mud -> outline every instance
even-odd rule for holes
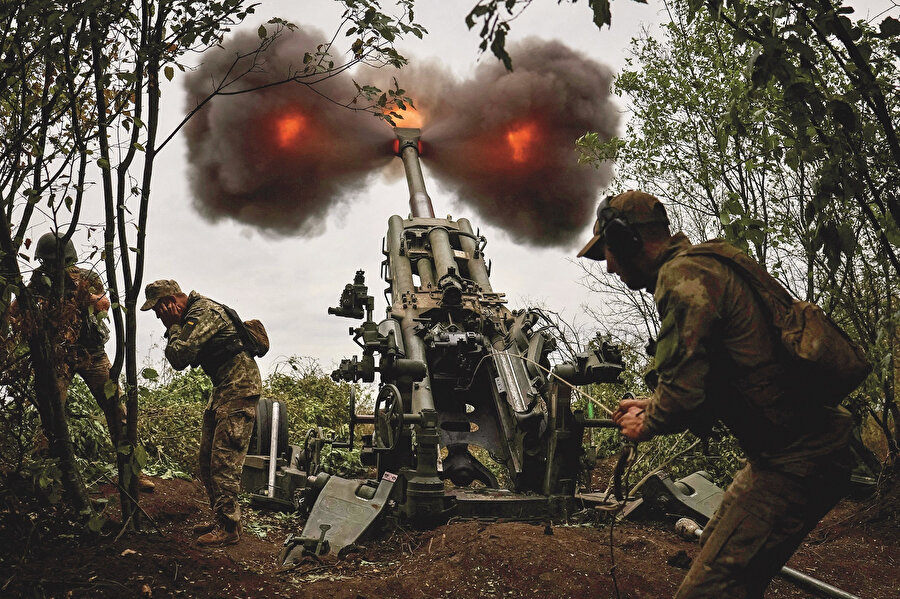
[[[285,536],[300,529],[300,519],[247,509],[244,536],[238,545],[209,550],[196,546],[190,527],[207,517],[205,497],[196,483],[182,480],[157,480],[156,492],[142,496],[142,505],[161,532],[147,519],[144,533],[122,532],[111,487],[103,491],[111,496],[108,522],[101,535],[77,534],[52,506],[37,506],[8,501],[0,513],[0,597],[128,597],[265,598],[278,597],[354,599],[581,597],[634,599],[671,597],[684,573],[683,566],[696,554],[697,544],[680,539],[669,524],[656,522],[622,522],[611,530],[607,523],[574,524],[456,521],[428,532],[392,527],[340,560],[307,558],[290,569],[279,568],[278,557]],[[894,599],[900,595],[897,572],[900,560],[900,523],[890,518],[872,522],[858,516],[870,509],[864,502],[845,500],[818,526],[788,565],[866,599]],[[777,578],[768,590],[766,598],[810,598],[819,596]]]

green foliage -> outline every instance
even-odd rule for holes
[[[58,459],[49,457],[46,451],[47,442],[36,410],[26,399],[18,400],[7,396],[0,416],[0,471],[4,479],[8,476],[23,475],[31,479],[33,490],[51,503],[58,503],[63,495],[62,474]],[[115,472],[112,459],[112,449],[104,415],[85,384],[79,377],[70,385],[66,409],[76,464],[88,487],[115,477]]]
[[[295,356],[281,363],[264,382],[264,396],[285,403],[288,413],[290,442],[301,446],[309,430],[322,427],[324,435],[343,441],[349,438],[349,400],[351,387],[355,389],[358,413],[369,411],[374,407],[371,393],[362,385],[333,381],[315,360]],[[349,474],[360,471],[358,447],[349,450],[332,448],[329,444],[323,450],[322,463],[329,472]],[[358,441],[360,431],[356,431]]]
[[[877,370],[860,393],[880,412],[889,413],[895,395],[891,361],[898,271],[894,251],[897,246],[888,199],[900,177],[900,164],[891,157],[892,135],[879,115],[870,111],[877,103],[878,87],[859,89],[859,76],[846,73],[853,46],[866,45],[868,62],[885,85],[900,78],[900,72],[883,39],[864,23],[854,24],[800,2],[786,12],[784,4],[735,3],[712,14],[677,3],[671,6],[672,19],[658,39],[645,35],[634,41],[627,68],[616,79],[615,90],[629,101],[632,117],[622,138],[604,142],[588,133],[577,144],[583,164],[617,159],[617,179],[612,188],[640,188],[657,195],[667,204],[672,221],[695,241],[716,236],[728,239],[758,259],[797,296],[818,303],[869,351]],[[628,292],[616,317],[632,313],[631,322],[652,321],[645,304]],[[837,27],[851,27],[857,42],[835,48],[835,38],[819,38],[814,29],[827,23],[838,39]],[[609,287],[599,266],[586,269],[588,286]],[[897,121],[898,106],[886,105],[888,121]]]
[[[21,471],[27,455],[31,452],[36,433],[40,426],[38,414],[30,402],[31,392],[30,381],[26,379],[20,386],[8,385],[4,382],[0,387],[0,476]]]
[[[57,504],[61,500],[63,493],[63,487],[61,482],[62,474],[59,468],[57,459],[37,459],[26,461],[24,472],[31,478],[34,490],[43,495],[50,504]]]
[[[699,470],[703,470],[710,474],[710,480],[722,487],[727,487],[737,470],[743,466],[743,454],[732,435],[723,435],[709,440],[707,450],[703,451],[702,444],[697,444],[697,438],[690,434],[686,433],[681,435],[672,435],[656,437],[647,442],[639,444],[639,457],[632,469],[631,480],[634,484],[649,473],[661,468],[674,479],[681,478]]]
[[[308,429],[319,426],[335,431],[345,426],[348,419],[347,409],[351,384],[344,382],[335,382],[324,372],[316,361],[308,358],[291,357],[280,365],[264,382],[264,395],[276,401],[283,401],[287,405],[289,416],[289,431],[292,439],[301,439]],[[365,410],[364,405],[372,403],[369,395],[363,392],[362,387],[357,384],[358,410]]]
[[[715,483],[726,487],[736,470],[740,467],[741,453],[733,437],[726,434],[717,434],[710,440],[705,455],[700,444],[662,468],[676,479],[699,470],[710,472]],[[592,385],[581,389],[613,411],[625,394],[629,392],[640,398],[649,396],[650,392],[644,380],[645,371],[649,365],[649,360],[643,348],[638,348],[625,344],[622,349],[626,367],[621,376],[621,383]],[[686,433],[681,435],[656,437],[639,445],[639,458],[632,467],[630,480],[633,485],[648,473],[657,469],[670,459],[694,444],[698,440],[693,435]],[[617,454],[622,449],[622,438],[617,429],[595,429],[591,436],[591,441],[597,451],[598,458],[608,458]],[[573,409],[587,409],[587,399],[579,395],[573,400]],[[595,417],[609,417],[601,408],[594,407]]]
[[[471,30],[479,21],[481,24],[479,49],[483,52],[490,48],[493,55],[503,63],[506,68],[511,71],[513,67],[511,58],[506,50],[506,38],[510,28],[510,24],[531,4],[531,0],[479,0],[467,15],[465,20],[467,27]],[[599,29],[611,23],[610,4],[609,0],[587,0],[588,5],[592,12],[592,20]],[[634,0],[645,4],[647,0]],[[578,0],[568,0],[574,3]]]
[[[220,44],[224,35],[254,12],[256,5],[242,0],[122,0],[63,3],[46,0],[5,4],[1,15],[3,59],[0,63],[0,127],[5,135],[0,155],[3,207],[0,211],[0,298],[21,289],[22,273],[32,269],[22,249],[28,247],[33,216],[41,214],[62,231],[78,229],[85,190],[95,182],[105,210],[104,230],[105,248],[98,254],[105,263],[118,356],[111,373],[116,380],[124,368],[131,422],[137,419],[136,304],[143,271],[147,216],[154,159],[183,123],[164,140],[159,135],[160,79],[172,80],[187,68],[183,60]],[[330,57],[330,43],[324,45],[304,64],[301,76],[309,86],[355,64],[402,66],[406,62],[393,45],[405,35],[423,36],[426,30],[413,21],[413,0],[398,0],[400,17],[385,14],[376,1],[342,0],[346,12],[336,28],[356,37],[353,59],[340,66]],[[125,483],[146,460],[136,439],[128,438],[118,452],[120,476]],[[392,108],[412,103],[397,84],[387,95],[384,103],[363,108],[392,123]],[[47,404],[59,363],[35,367],[35,385],[45,390],[33,398]],[[292,23],[277,17],[258,29],[261,49]],[[37,356],[67,345],[36,337],[31,342]],[[87,498],[74,476],[65,476],[70,494],[86,506]],[[173,465],[184,462],[185,448],[172,448],[176,456],[156,455],[156,459]],[[73,458],[65,445],[60,467],[71,474]],[[106,395],[111,398],[116,389],[110,384]],[[155,444],[157,431],[146,430]],[[152,406],[162,411],[165,402]]]
[[[76,455],[84,461],[89,470],[82,470],[84,477],[90,479],[110,472],[110,460],[113,450],[111,444],[105,416],[87,386],[80,377],[76,377],[70,386],[66,406],[70,431]]]
[[[166,476],[187,477],[195,471],[203,413],[212,389],[211,382],[200,368],[176,373],[165,365],[158,370],[148,367],[144,371],[152,370],[157,374],[140,389],[142,416],[139,422],[139,436],[147,450],[148,458],[147,472]],[[263,396],[285,404],[288,416],[289,442],[301,446],[309,428],[321,427],[326,434],[334,434],[340,441],[348,437],[348,402],[351,384],[334,382],[313,359],[293,357],[280,364],[264,381]],[[358,469],[358,451],[334,450],[325,447],[323,460],[329,468],[346,472]],[[371,400],[370,395],[357,385],[359,411],[364,411]]]
[[[142,387],[140,393],[142,412],[138,422],[139,436],[146,448],[150,458],[150,472],[161,473],[179,476],[196,471],[196,464],[203,413],[212,389],[211,382],[201,369],[190,369],[182,373],[175,373],[152,387]]]

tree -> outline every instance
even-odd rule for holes
[[[578,142],[586,162],[617,158],[619,187],[639,187],[659,195],[672,209],[675,222],[699,240],[718,234],[749,250],[798,296],[821,304],[865,345],[877,366],[876,375],[865,391],[881,425],[896,412],[891,361],[895,351],[890,340],[896,327],[896,274],[892,259],[878,240],[886,235],[872,227],[865,201],[858,196],[833,193],[824,201],[823,188],[834,184],[833,171],[853,157],[825,149],[823,137],[835,123],[824,117],[815,127],[797,119],[795,104],[787,100],[784,89],[775,81],[746,82],[746,67],[758,55],[759,47],[729,25],[703,13],[693,13],[680,4],[673,6],[663,41],[645,36],[635,41],[629,66],[616,80],[617,93],[628,96],[633,114],[625,136],[602,145],[594,135],[587,135]],[[855,150],[878,161],[883,155],[884,139],[874,130],[855,137]],[[840,71],[829,48],[813,45],[814,61],[822,72]],[[852,92],[840,77],[825,77],[823,92],[837,97]],[[882,159],[883,168],[871,170],[867,177],[885,182],[895,175]],[[586,268],[586,281],[592,286],[607,287],[606,279],[593,268]],[[897,80],[897,65],[887,60],[881,68],[885,79]],[[647,310],[639,311],[646,321]]]
[[[124,369],[127,404],[127,432],[117,450],[123,519],[137,519],[136,507],[127,497],[137,497],[136,476],[146,457],[137,441],[138,375],[136,356],[136,307],[142,285],[147,220],[156,155],[172,135],[159,142],[160,75],[171,81],[187,53],[201,53],[220,42],[229,29],[253,13],[254,5],[241,0],[139,0],[56,2],[6,3],[1,14],[5,60],[0,66],[0,80],[4,85],[2,126],[7,143],[0,158],[0,185],[4,201],[0,226],[0,305],[5,313],[9,298],[15,294],[23,312],[35,316],[25,340],[34,374],[35,401],[51,442],[51,453],[59,459],[65,486],[74,510],[88,514],[91,510],[73,455],[58,379],[64,374],[65,356],[59,354],[58,327],[37,306],[22,277],[28,272],[26,236],[36,214],[46,214],[67,241],[82,223],[82,203],[99,200],[104,213],[101,259],[106,269],[116,346],[111,375],[115,382]],[[334,60],[330,42],[297,59],[302,68],[281,82],[313,86],[322,79],[358,64],[403,66],[405,59],[394,49],[394,42],[409,33],[420,37],[425,31],[412,20],[412,0],[399,0],[400,16],[385,15],[374,1],[342,0],[346,12],[336,30],[354,39],[347,60]],[[235,59],[235,71],[217,86],[212,95],[223,93],[247,70],[256,68],[255,58],[285,29],[295,27],[279,18],[260,28],[259,50]],[[361,84],[357,90],[364,103],[346,99],[346,104],[390,120],[393,106],[402,107],[406,97]],[[50,277],[57,306],[63,308],[62,268]]]
[[[733,0],[671,2],[690,20],[705,12],[731,29],[737,43],[752,42],[753,52],[746,63],[750,82],[739,101],[754,102],[762,98],[778,103],[784,123],[793,131],[797,144],[784,152],[784,161],[795,167],[811,159],[823,161],[819,170],[807,174],[816,186],[815,196],[804,205],[805,217],[821,230],[824,251],[833,263],[852,253],[848,230],[825,209],[831,202],[843,200],[855,204],[865,219],[865,226],[875,234],[881,251],[890,263],[894,277],[900,276],[900,262],[896,248],[900,241],[900,203],[896,190],[900,174],[900,140],[897,133],[898,115],[893,74],[900,48],[900,20],[888,15],[876,31],[863,22],[850,21],[853,8],[831,0],[792,0],[788,2]],[[511,22],[532,3],[528,0],[480,0],[466,19],[470,27],[481,21],[482,51],[488,47],[508,68],[513,68],[504,44]],[[608,25],[612,19],[608,0],[587,0],[597,27]],[[728,117],[719,133],[742,135],[743,120]]]
[[[87,155],[69,151],[77,142],[68,118],[80,119],[90,108],[60,74],[65,72],[65,57],[85,56],[88,51],[84,23],[65,15],[60,8],[49,3],[6,4],[2,13],[4,62],[0,66],[0,81],[5,92],[3,99],[2,126],[6,143],[0,156],[0,182],[4,203],[0,216],[0,281],[5,314],[12,294],[16,294],[24,326],[20,329],[28,348],[34,384],[34,400],[49,441],[50,455],[57,460],[70,503],[77,513],[88,515],[91,509],[75,460],[66,420],[60,382],[69,361],[66,340],[71,319],[62,300],[64,293],[62,259],[50,264],[44,274],[49,280],[50,291],[44,305],[39,310],[37,298],[23,283],[23,270],[29,270],[19,251],[31,243],[25,238],[41,199],[55,229],[63,229],[63,244],[71,238],[83,198]],[[4,347],[14,355],[18,354],[18,344],[9,341]]]

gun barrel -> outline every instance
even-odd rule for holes
[[[410,208],[413,217],[434,218],[434,211],[431,199],[426,190],[424,179],[419,158],[419,142],[422,130],[415,128],[396,128],[395,133],[399,141],[398,152],[403,162],[410,194]]]

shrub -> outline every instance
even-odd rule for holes
[[[178,373],[163,364],[159,369],[145,368],[144,373],[147,385],[141,388],[141,411],[139,421],[139,436],[152,460],[147,469],[151,473],[177,475],[195,470],[203,412],[212,389],[211,382],[201,369],[193,369]],[[288,416],[289,442],[301,445],[309,428],[321,427],[326,434],[334,434],[343,441],[348,435],[348,403],[351,384],[333,382],[314,359],[293,357],[281,363],[264,380],[262,395],[285,404]],[[335,450],[332,456],[326,447],[326,463],[341,470],[358,468],[358,450],[351,452]],[[360,385],[355,385],[360,411],[371,405],[371,394]]]

